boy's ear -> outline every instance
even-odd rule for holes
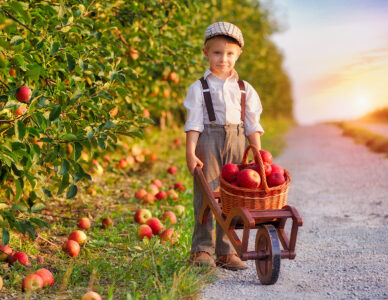
[[[202,49],[204,55],[208,60],[208,53],[206,48],[204,46]]]

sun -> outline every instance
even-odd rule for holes
[[[360,94],[356,95],[354,103],[354,110],[356,115],[360,116],[365,114],[370,110],[371,106],[371,100],[370,96],[366,93],[358,93]]]

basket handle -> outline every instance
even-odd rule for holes
[[[267,194],[270,190],[267,183],[266,178],[264,164],[261,157],[259,150],[256,146],[250,145],[245,149],[245,150],[243,158],[241,164],[246,165],[248,164],[248,160],[249,150],[252,150],[254,157],[255,162],[259,167],[259,174],[261,178],[263,188]]]

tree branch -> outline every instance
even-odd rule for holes
[[[36,32],[34,31],[26,25],[22,23],[18,20],[10,13],[7,10],[3,9],[2,9],[5,14],[10,18],[19,24],[27,29],[34,34],[36,34]]]

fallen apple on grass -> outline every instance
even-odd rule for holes
[[[155,196],[153,194],[149,193],[148,193],[144,196],[143,201],[146,203],[151,204],[155,202]]]
[[[43,279],[38,275],[34,273],[25,277],[22,282],[22,290],[26,292],[31,292],[40,291],[43,287],[43,283],[44,285]]]
[[[91,227],[90,220],[88,218],[84,217],[82,219],[81,217],[78,221],[77,227],[81,229],[89,229]]]
[[[154,235],[158,235],[163,229],[163,225],[159,219],[155,217],[152,217],[145,223],[150,226]]]
[[[164,199],[167,198],[167,193],[165,191],[162,191],[158,192],[155,196],[155,197],[158,201],[159,199],[159,201]]]
[[[174,208],[175,211],[178,216],[183,216],[185,213],[185,207],[182,205],[176,205]]]
[[[167,169],[168,173],[169,173],[173,175],[177,174],[178,173],[178,169],[174,166],[171,166]]]
[[[7,245],[4,246],[4,248],[1,244],[0,247],[0,261],[4,261],[8,260],[8,256],[12,254],[12,249]]]
[[[143,188],[139,189],[139,190],[135,192],[135,198],[139,200],[142,200],[147,193],[147,191]]]
[[[152,218],[152,215],[150,210],[149,209],[141,208],[142,209],[138,209],[135,214],[134,217],[135,222],[142,224],[145,224],[148,220]]]
[[[62,250],[66,253],[71,257],[77,257],[79,254],[80,250],[80,246],[76,241],[72,240],[69,240],[65,242],[62,247]]]
[[[103,219],[102,217],[102,226],[103,228],[107,228],[113,226],[113,224],[112,220],[108,217],[104,217]]]
[[[153,184],[158,188],[162,188],[163,187],[163,183],[160,181],[162,180],[156,179],[152,181],[152,185]]]
[[[25,266],[29,266],[32,264],[30,264],[28,256],[23,252],[16,252],[11,255],[8,256],[8,260],[10,264],[15,264],[13,263],[18,262],[21,264]]]
[[[177,223],[177,219],[175,213],[171,211],[166,211],[168,212],[163,213],[162,218],[163,221],[167,221],[171,224],[175,224]]]
[[[138,238],[142,240],[143,239],[146,237],[149,239],[151,239],[153,234],[152,229],[149,225],[145,224],[141,224],[138,228]]]
[[[86,293],[81,297],[81,300],[102,300],[102,297],[97,293],[93,291],[90,291]]]
[[[51,272],[48,270],[44,268],[42,268],[38,270],[34,273],[41,277],[43,281],[43,285],[44,287],[53,285],[54,283],[54,278]]]
[[[77,242],[77,243],[81,245],[85,243],[87,241],[87,237],[85,233],[84,232],[80,230],[76,230],[71,233],[68,238],[69,240],[73,240]]]
[[[167,192],[167,197],[175,201],[176,200],[177,200],[179,196],[175,190],[171,189],[170,188]]]
[[[182,183],[178,182],[174,184],[174,189],[177,190],[181,191],[185,191],[186,189],[183,185]]]
[[[177,240],[177,236],[175,231],[173,230],[175,229],[165,229],[160,235],[161,244],[166,244],[164,243],[169,242],[174,245]]]

